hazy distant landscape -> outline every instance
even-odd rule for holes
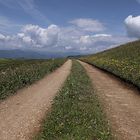
[[[81,53],[77,52],[40,52],[36,51],[22,50],[0,50],[0,58],[17,58],[21,59],[19,58],[30,59],[43,59],[56,58],[60,58],[69,56],[73,56],[82,55]]]

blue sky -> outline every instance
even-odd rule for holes
[[[139,32],[140,22],[140,0],[76,0],[0,0],[0,49],[16,49],[36,49],[54,51],[52,50],[59,51],[61,50],[66,51],[73,51],[94,52],[103,50],[135,39],[140,38]]]

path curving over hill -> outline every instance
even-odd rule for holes
[[[101,100],[104,105],[107,116],[118,139],[119,140],[140,140],[140,92],[134,88],[129,86],[130,85],[123,82],[119,79],[114,76],[111,75],[88,64],[83,62],[80,62],[85,68],[92,81],[94,87],[97,91],[97,96],[98,94]]]
[[[5,100],[0,103],[0,139],[3,140],[27,140],[32,139],[32,135],[38,131],[42,120],[51,106],[51,103],[56,94],[63,84],[70,72],[72,63],[69,59],[64,65],[59,68],[54,72],[48,75],[41,80],[32,85],[28,87],[18,91],[18,94],[12,96]]]

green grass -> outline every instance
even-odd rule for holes
[[[88,56],[81,58],[82,60],[92,64],[98,67],[108,71],[122,78],[123,79],[132,83],[138,87],[140,88],[140,41],[134,41],[136,42],[132,42],[113,49],[107,50],[109,51],[104,51],[104,52],[93,55]]]
[[[91,82],[84,69],[78,62],[74,62],[72,67],[72,71],[70,75],[65,83],[63,88],[62,88],[57,96],[54,100],[54,101],[51,112],[50,113],[47,117],[45,122],[44,123],[43,128],[39,135],[34,139],[41,140],[111,140],[111,135],[107,121],[105,121],[105,116],[101,108],[100,104],[96,95],[92,87],[92,86]]]
[[[60,66],[65,62],[65,59],[54,59],[46,60],[22,60],[4,59],[0,59],[0,100],[3,99],[4,99],[8,96],[13,94],[19,89],[26,86],[31,84],[36,81],[40,79],[47,74],[51,72]]]

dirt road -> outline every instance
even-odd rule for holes
[[[86,69],[88,74],[92,80],[93,84],[93,85],[97,91],[97,93],[99,96],[104,105],[107,116],[114,131],[118,139],[119,140],[140,140],[140,92],[135,89],[131,87],[127,84],[123,82],[117,78],[107,73],[100,70],[85,63],[81,62],[81,63],[85,68]]]
[[[52,100],[66,79],[70,72],[71,66],[71,60],[68,60],[64,65],[51,74],[47,76],[43,79],[32,85],[19,91],[16,95],[10,97],[4,101],[0,103],[0,140],[28,140],[32,138],[32,134],[36,133],[39,129],[40,125],[40,123],[44,117],[48,109],[50,108]]]

